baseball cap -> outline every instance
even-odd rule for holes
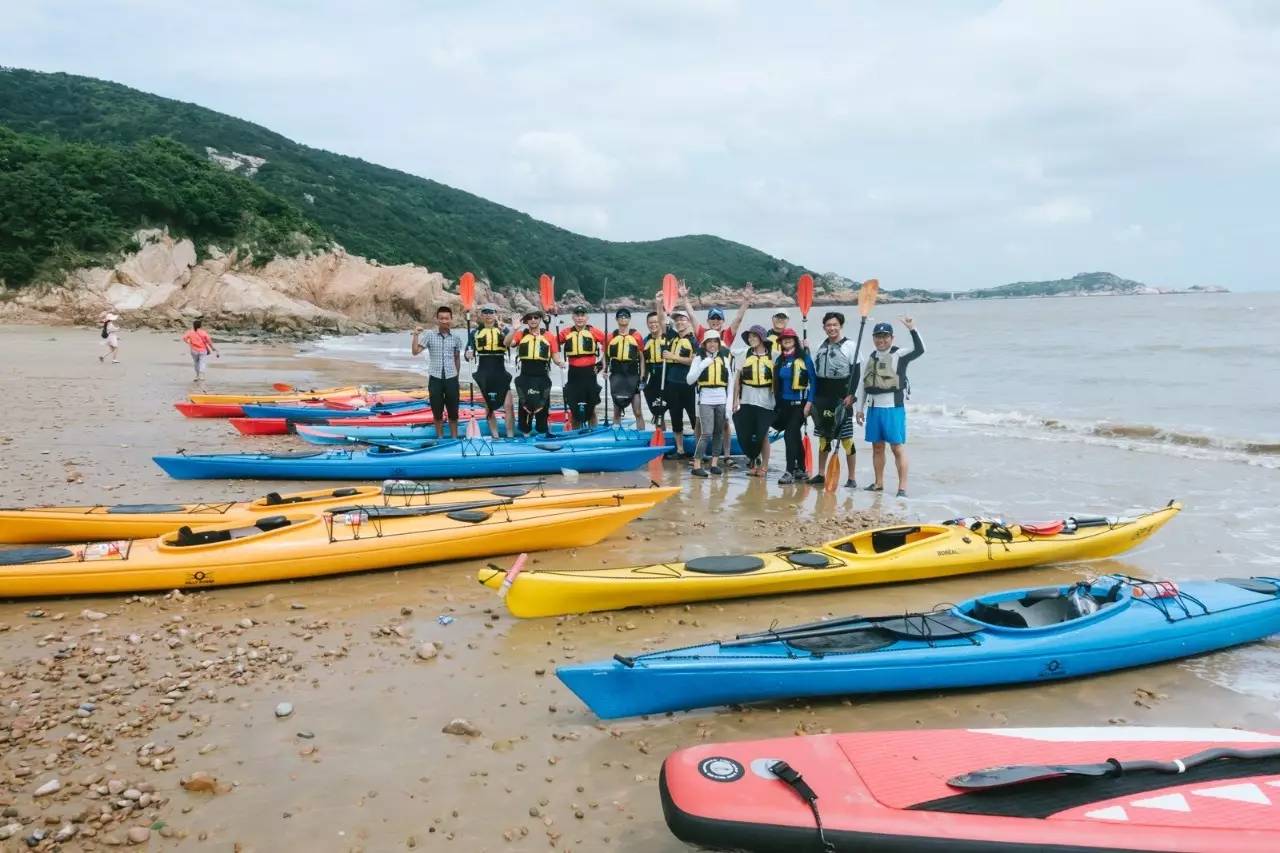
[[[708,319],[725,319],[725,312],[720,307],[713,307],[708,312]]]
[[[775,312],[772,316],[774,318],[785,318],[789,320],[789,313],[786,311],[780,311]]]
[[[893,327],[889,322],[878,322],[873,328],[872,336],[879,335],[893,335],[894,332]]]
[[[589,313],[587,307],[583,305],[579,305],[574,307],[572,311],[572,315],[585,315]]]
[[[483,314],[496,314],[498,310],[497,306],[492,303],[487,303],[482,305],[480,311]]]
[[[532,318],[542,319],[543,316],[541,310],[528,310],[522,316],[522,322],[526,322]]]

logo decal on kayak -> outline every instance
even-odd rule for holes
[[[733,782],[743,777],[744,773],[744,766],[733,759],[725,757],[710,757],[700,762],[698,769],[701,775],[713,781],[722,782]]]
[[[1060,661],[1056,659],[1052,659],[1045,664],[1040,673],[1040,677],[1061,677],[1065,675],[1065,669]]]
[[[199,571],[187,574],[186,585],[211,585],[215,583],[213,572]]]

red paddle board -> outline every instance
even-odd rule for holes
[[[1257,853],[1280,851],[1280,757],[1216,760],[1176,773],[1139,772],[1103,777],[1064,776],[972,792],[953,787],[947,781],[966,773],[1004,765],[1105,763],[1108,759],[1173,761],[1216,747],[1258,751],[1280,747],[1280,734],[1227,729],[1118,727],[867,732],[695,746],[675,753],[665,760],[659,786],[668,827],[682,840],[714,849],[761,851],[822,850],[814,810],[820,815],[825,837],[835,851],[961,851],[1079,852],[1104,850]],[[784,760],[816,797],[812,803],[770,769]]]

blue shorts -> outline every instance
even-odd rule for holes
[[[872,443],[886,442],[892,445],[906,444],[906,422],[905,407],[872,407],[867,410],[865,424],[865,441]]]

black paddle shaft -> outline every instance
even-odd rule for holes
[[[1280,747],[1246,750],[1231,748],[1210,748],[1181,759],[1169,760],[1144,760],[1122,761],[1113,758],[1101,763],[1073,765],[1019,765],[996,767],[960,775],[948,780],[948,786],[973,790],[995,788],[1068,776],[1103,778],[1113,778],[1137,772],[1147,772],[1167,774],[1181,774],[1190,769],[1212,762],[1225,759],[1245,761],[1267,759],[1280,757]]]

